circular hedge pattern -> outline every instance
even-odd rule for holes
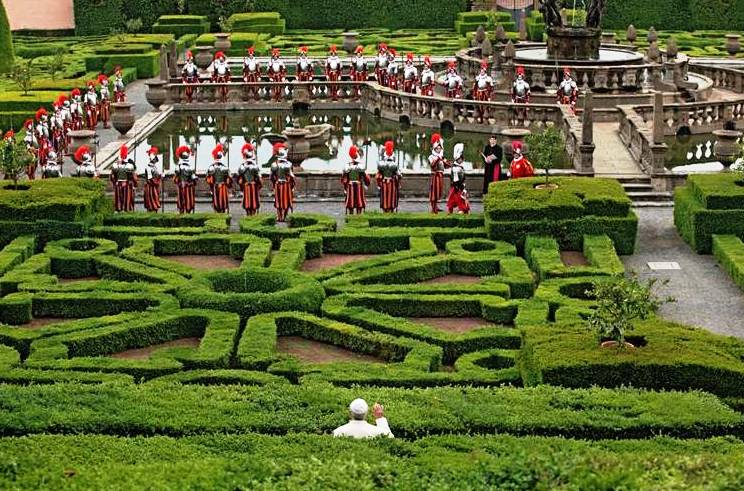
[[[507,242],[476,238],[470,238],[468,239],[460,239],[447,242],[446,247],[447,253],[460,256],[476,256],[480,258],[484,258],[492,256],[516,256],[517,252],[515,246]]]
[[[118,248],[116,242],[107,239],[93,238],[72,238],[49,242],[43,251],[50,257],[52,273],[62,278],[81,278],[97,275],[95,257],[105,255],[115,255]]]

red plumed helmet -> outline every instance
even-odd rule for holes
[[[15,136],[15,134],[13,130],[9,130],[5,133],[4,138],[9,139],[16,137]]]
[[[273,154],[276,155],[283,149],[286,149],[287,147],[285,143],[280,142],[273,145]]]
[[[481,64],[481,68],[484,69],[488,69],[489,65],[488,61],[486,60],[482,60]]]
[[[329,49],[329,50],[331,53],[335,53],[337,52],[337,48],[336,45],[331,45]]]
[[[414,57],[414,54],[412,52],[408,52],[406,56],[407,60],[412,61],[413,61]]]
[[[448,63],[448,68],[451,69],[455,69],[456,67],[456,62],[454,60],[450,60]]]
[[[33,121],[32,119],[28,119],[24,122],[23,127],[29,129],[33,126]]]
[[[517,75],[524,75],[525,73],[524,67],[522,66],[518,66],[516,69]]]
[[[187,50],[185,54],[185,58],[188,60],[189,59],[193,59],[193,54],[191,50]]]
[[[149,155],[155,155],[159,154],[159,149],[155,146],[151,146],[149,150],[146,153]]]
[[[48,114],[46,109],[45,108],[42,108],[38,109],[35,115],[37,121],[40,121],[42,117],[47,115]]]
[[[308,47],[306,46],[300,46],[298,49],[300,53],[305,54],[307,54],[308,50]]]
[[[431,144],[432,146],[436,146],[437,144],[441,144],[443,140],[440,134],[438,133],[434,133],[431,138]]]
[[[241,152],[244,157],[253,152],[254,150],[254,146],[250,143],[245,143],[241,149]]]
[[[395,57],[396,55],[397,57],[397,51],[393,48],[391,48],[388,50],[391,55]]]
[[[81,95],[81,91],[77,88],[74,88],[71,92],[71,96],[74,97],[78,97]]]
[[[272,51],[272,56],[274,57],[278,57],[280,54],[280,50],[277,48],[273,48]]]
[[[385,43],[380,43],[379,46],[379,50],[387,50],[387,44]]]
[[[364,51],[364,47],[360,45],[358,45],[355,50],[355,53],[360,54]]]
[[[351,159],[357,159],[359,156],[359,152],[358,148],[354,145],[350,147],[349,154],[349,155]]]
[[[117,65],[114,69],[114,73],[116,74],[120,74],[122,71],[122,67],[119,65]]]
[[[74,160],[79,163],[83,161],[83,157],[87,152],[89,155],[90,151],[88,145],[83,145],[75,152],[74,156]]]
[[[100,74],[97,79],[99,84],[104,85],[108,83],[108,79],[105,74]]]
[[[87,85],[89,89],[93,88],[94,90],[96,83],[96,81],[90,80],[92,81],[88,81]]]
[[[217,145],[212,151],[212,158],[216,160],[221,158],[224,152],[223,146],[221,144],[217,144]]]
[[[176,155],[180,158],[185,154],[190,155],[191,151],[190,147],[186,146],[187,145],[183,145],[178,147],[176,151]]]
[[[224,52],[220,51],[219,51],[215,53],[214,58],[215,60],[220,58],[225,59],[225,55]]]
[[[427,67],[431,67],[432,66],[432,62],[430,56],[428,55],[427,54],[424,58],[424,63]]]
[[[569,75],[571,74],[571,71],[569,67],[563,67],[563,70],[564,74]]]
[[[62,94],[58,96],[57,101],[58,105],[60,106],[64,105],[64,103],[68,101],[68,99],[66,95]]]
[[[247,51],[249,55],[253,55],[255,52],[255,48],[256,47],[252,46],[248,48]]]
[[[394,151],[394,142],[390,140],[389,140],[385,142],[384,147],[385,155],[390,156],[392,156]]]
[[[522,143],[518,141],[513,141],[512,144],[512,149],[515,151],[519,151],[521,152],[523,147]]]
[[[122,145],[120,148],[120,152],[119,152],[121,160],[122,159],[126,159],[128,156],[128,148],[126,145]]]

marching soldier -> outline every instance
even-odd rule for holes
[[[378,54],[376,58],[375,65],[375,73],[378,84],[382,86],[387,86],[387,81],[388,51],[387,45],[384,43],[380,43],[378,49]]]
[[[74,162],[78,165],[73,174],[73,177],[98,178],[98,171],[95,165],[92,155],[88,146],[83,144],[75,153],[73,157]]]
[[[512,91],[512,102],[516,104],[528,104],[531,96],[530,86],[525,79],[525,74],[524,67],[518,65],[517,70],[517,78],[513,84]],[[524,109],[517,109],[516,114],[518,121],[524,121],[527,116],[527,111],[525,107]]]
[[[207,182],[210,187],[212,195],[212,205],[215,212],[220,213],[225,213],[229,211],[229,193],[232,186],[232,178],[227,168],[222,161],[224,157],[224,147],[218,143],[212,152],[213,162],[208,169],[207,174]]]
[[[200,83],[198,68],[194,62],[194,58],[192,53],[189,49],[185,54],[186,61],[182,69],[182,73],[181,75],[182,81],[186,86],[184,92],[186,103],[192,103],[195,90],[194,86]]]
[[[237,176],[237,182],[241,189],[243,194],[242,206],[245,210],[247,215],[253,215],[257,214],[260,208],[260,191],[263,185],[263,181],[261,175],[261,170],[256,161],[254,146],[250,143],[246,143],[241,150],[243,161],[238,169]]]
[[[403,88],[406,93],[415,94],[416,92],[416,85],[418,78],[418,70],[414,63],[414,57],[412,52],[408,52],[404,66],[403,80],[404,78]]]
[[[335,101],[338,100],[339,86],[335,83],[340,80],[343,68],[342,62],[337,53],[337,48],[335,45],[331,45],[329,51],[329,56],[327,57],[325,70],[327,79],[331,83],[329,88],[331,99]]]
[[[308,50],[307,46],[301,46],[298,50],[299,54],[298,56],[296,69],[297,77],[297,81],[303,82],[312,81],[314,76],[314,70],[313,63],[307,58],[307,54]]]
[[[530,162],[522,153],[522,146],[521,142],[515,141],[512,144],[514,155],[510,168],[511,178],[513,179],[529,177],[534,177],[534,168]]]
[[[63,121],[64,135],[64,147],[66,151],[68,149],[71,142],[70,132],[73,128],[72,114],[71,107],[71,103],[69,99],[66,95],[62,94],[59,96],[59,100],[62,102],[61,111],[61,117]]]
[[[63,102],[60,96],[53,104],[53,113],[50,119],[51,147],[56,153],[63,153],[65,145],[65,132],[63,112]]]
[[[218,88],[218,92],[220,96],[220,102],[224,103],[227,102],[229,91],[228,85],[231,78],[230,70],[224,52],[219,51],[214,55],[212,81],[215,83],[221,84]]]
[[[274,195],[274,204],[277,214],[277,221],[282,222],[286,221],[287,212],[293,210],[293,205],[294,199],[293,192],[295,185],[295,177],[292,171],[292,165],[287,159],[287,146],[283,143],[276,143],[273,147],[273,152],[276,157],[275,161],[271,167],[271,179]]]
[[[564,77],[560,85],[556,94],[558,104],[569,105],[573,113],[575,114],[576,104],[578,96],[578,87],[575,81],[573,80],[570,69],[566,67],[564,70]]]
[[[40,108],[36,113],[36,119],[37,123],[35,129],[35,135],[38,146],[37,149],[37,162],[30,164],[27,168],[27,175],[29,180],[34,180],[37,165],[43,168],[46,163],[48,153],[51,149],[51,134],[48,122],[48,114],[45,108]]]
[[[284,88],[284,86],[280,84],[286,80],[286,67],[280,56],[280,50],[275,47],[272,51],[272,56],[268,66],[268,74],[271,82],[275,82],[275,86],[273,89],[273,98],[276,102],[281,101]]]
[[[361,45],[356,47],[353,57],[352,55],[350,72],[351,80],[357,82],[366,82],[368,79],[368,69],[367,62],[362,54],[364,49]],[[361,97],[361,88],[359,85],[355,85],[354,89],[356,98]]]
[[[257,83],[261,81],[261,70],[260,63],[255,58],[255,48],[252,46],[247,49],[247,57],[244,58],[243,65],[243,80],[247,83]],[[253,86],[246,89],[249,95],[252,94],[257,100],[258,98],[259,90]]]
[[[481,69],[479,74],[475,78],[473,89],[473,99],[477,101],[490,101],[493,90],[494,84],[492,77],[487,73],[488,69],[488,62],[484,59],[481,63]],[[479,106],[478,111],[480,114],[481,122],[484,117],[488,117],[486,106]]]
[[[175,156],[179,160],[174,175],[174,181],[177,187],[177,208],[179,213],[193,213],[195,209],[195,204],[196,194],[195,194],[197,178],[195,170],[190,163],[191,149],[184,145],[177,148]]]
[[[24,123],[23,127],[25,131],[24,142],[27,150],[33,157],[26,170],[27,175],[35,173],[36,166],[38,165],[38,161],[39,145],[33,121],[32,119],[28,119]]]
[[[71,91],[70,115],[71,121],[71,129],[75,131],[83,129],[83,110],[81,98],[82,95],[80,90],[76,88]]]
[[[95,82],[89,80],[88,85],[88,89],[85,95],[84,104],[84,112],[87,129],[94,131],[97,125],[98,117],[97,111],[98,109],[98,96],[95,87]]]
[[[399,195],[401,176],[399,167],[394,155],[394,141],[386,141],[384,145],[384,154],[382,159],[378,164],[378,171],[376,177],[380,199],[380,207],[384,213],[392,213],[397,210],[399,202]]]
[[[115,76],[114,87],[114,98],[115,102],[126,102],[125,86],[123,78],[123,72],[121,67],[117,66],[114,71]]]
[[[454,146],[453,155],[453,160],[451,165],[450,186],[449,194],[447,202],[448,214],[452,214],[456,207],[459,213],[468,214],[470,210],[470,205],[467,198],[467,191],[465,185],[465,171],[463,165],[464,159],[463,155],[464,151],[464,143],[459,143]]]
[[[437,203],[442,199],[444,186],[443,181],[445,167],[449,167],[449,163],[444,156],[443,139],[439,133],[435,133],[431,139],[431,145],[432,147],[431,154],[428,159],[431,171],[429,190],[429,200],[432,213],[437,214],[440,210]]]
[[[161,207],[161,189],[163,174],[158,168],[159,160],[159,148],[152,146],[147,152],[149,158],[149,162],[143,173],[144,183],[144,187],[143,191],[144,197],[144,206],[148,212],[158,212]]]
[[[356,211],[357,214],[361,214],[366,208],[366,189],[370,183],[370,179],[364,168],[360,165],[359,158],[359,150],[355,145],[350,148],[349,154],[351,161],[344,170],[342,175],[341,182],[344,187],[346,214],[352,214]]]
[[[432,68],[432,63],[430,58],[428,55],[424,57],[424,67],[421,73],[421,95],[430,96],[434,96],[435,78],[435,74]]]
[[[114,208],[115,212],[130,212],[134,211],[134,196],[137,184],[137,180],[136,169],[134,161],[128,157],[128,148],[125,144],[120,147],[120,160],[112,166],[110,176],[114,192]]]
[[[57,158],[57,153],[53,150],[49,152],[46,164],[42,169],[42,179],[57,178],[61,177],[62,175],[61,167],[58,165]]]
[[[398,90],[399,86],[399,82],[398,77],[399,68],[397,60],[397,54],[396,49],[390,48],[387,53],[388,60],[386,78],[387,83],[387,87],[394,90]]]
[[[462,87],[463,81],[462,77],[458,74],[455,61],[450,61],[448,64],[448,70],[443,79],[443,83],[446,92],[446,96],[450,98],[462,98]]]
[[[98,82],[100,87],[99,115],[105,129],[109,129],[110,112],[111,96],[109,88],[109,79],[103,74],[98,75]]]

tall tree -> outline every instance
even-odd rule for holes
[[[7,13],[2,0],[0,0],[0,73],[8,73],[14,65],[14,52],[11,33]]]

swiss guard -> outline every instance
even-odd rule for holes
[[[98,82],[100,86],[99,115],[101,121],[102,121],[104,129],[109,129],[111,96],[109,88],[109,79],[103,74],[98,75]]]
[[[335,101],[338,100],[339,88],[337,83],[341,78],[343,67],[342,62],[337,53],[337,47],[334,45],[330,45],[329,54],[326,61],[325,71],[327,79],[330,83],[330,87],[329,87],[331,99]]]
[[[298,48],[298,57],[296,67],[297,80],[302,82],[313,81],[314,69],[312,61],[307,56],[308,50],[307,46],[302,46]]]
[[[182,82],[186,85],[185,90],[185,98],[187,103],[192,103],[195,90],[194,86],[200,83],[198,68],[194,62],[194,58],[192,53],[189,49],[185,54],[186,61],[183,67],[181,76]]]
[[[70,132],[73,125],[71,107],[71,103],[69,99],[66,95],[62,94],[57,99],[62,102],[61,111],[60,115],[63,121],[64,133],[65,138],[64,139],[65,150],[68,149],[71,142]]]
[[[473,89],[473,99],[477,101],[489,101],[493,92],[494,84],[492,77],[488,73],[488,62],[484,60],[481,63],[481,69],[479,74],[475,78]],[[481,120],[485,117],[488,117],[488,112],[486,107],[481,105],[478,108]]]
[[[148,164],[143,173],[144,183],[143,193],[144,195],[144,203],[145,209],[149,212],[158,212],[161,207],[161,188],[163,175],[158,167],[159,161],[159,148],[152,146],[147,152],[149,159]]]
[[[454,146],[453,155],[454,159],[451,164],[450,187],[447,203],[448,213],[451,215],[456,207],[459,213],[468,214],[470,211],[470,206],[467,195],[468,194],[465,185],[465,171],[463,166],[464,158],[464,143],[459,143]]]
[[[418,70],[414,63],[414,57],[412,51],[407,54],[406,60],[404,64],[403,81],[403,89],[406,93],[415,94],[416,92],[416,86],[418,78]]]
[[[88,145],[82,145],[75,153],[73,157],[74,162],[78,165],[72,176],[74,177],[98,178],[98,172]]]
[[[224,52],[218,51],[215,55],[213,65],[212,81],[215,83],[221,84],[218,88],[218,93],[220,96],[220,102],[224,103],[227,102],[229,90],[228,85],[231,78],[230,70]]]
[[[378,84],[383,86],[387,85],[386,81],[388,61],[388,49],[386,43],[380,43],[378,47],[378,52],[375,63],[375,74]]]
[[[399,68],[397,60],[397,54],[396,49],[390,48],[387,53],[388,60],[386,77],[387,87],[394,90],[398,90],[399,86],[399,82],[398,77]]]
[[[366,171],[361,165],[359,161],[359,151],[356,146],[352,146],[349,151],[349,156],[351,160],[344,170],[342,176],[341,181],[344,188],[346,214],[352,214],[356,211],[357,214],[361,214],[366,208],[366,189],[370,183],[370,179]]]
[[[271,172],[270,176],[274,194],[274,204],[277,214],[277,221],[282,222],[286,221],[287,212],[292,210],[294,199],[293,192],[295,185],[295,178],[292,169],[292,165],[287,159],[287,146],[283,143],[276,143],[273,147],[273,153],[276,158],[275,162],[271,165]]]
[[[525,79],[525,74],[524,67],[518,66],[516,70],[517,73],[517,77],[512,86],[512,102],[518,104],[528,104],[530,101],[530,94],[531,96],[530,86]],[[527,110],[526,109],[518,109],[516,112],[517,120],[524,121],[527,116]]]
[[[61,168],[58,164],[57,157],[57,153],[52,150],[49,152],[46,164],[42,169],[42,179],[57,178],[62,177],[62,172]]]
[[[355,52],[351,59],[351,64],[350,73],[352,81],[359,82],[366,82],[368,79],[368,67],[363,52],[364,49],[361,45],[356,47]],[[361,88],[359,85],[355,85],[354,89],[356,98],[361,97]]]
[[[34,126],[34,123],[32,119],[27,119],[23,125],[23,129],[25,130],[24,143],[29,154],[30,154],[34,157],[28,165],[26,170],[27,176],[35,174],[36,168],[38,164],[39,144]]]
[[[66,98],[64,95],[60,95],[54,104],[55,111],[51,122],[52,146],[57,153],[61,154],[65,153],[67,146],[66,131],[67,131],[64,105]]]
[[[222,160],[224,157],[224,147],[218,143],[212,152],[213,162],[208,169],[207,174],[207,182],[210,187],[212,195],[212,205],[215,212],[220,213],[225,213],[229,211],[229,193],[232,186],[232,178],[227,167],[223,164]]]
[[[384,154],[382,159],[378,164],[378,169],[376,179],[380,196],[380,207],[384,213],[392,213],[397,210],[399,202],[401,175],[399,167],[394,155],[394,141],[386,141],[384,145]]]
[[[247,215],[253,215],[257,214],[260,208],[260,191],[263,185],[261,170],[257,162],[255,154],[255,149],[252,143],[246,143],[241,150],[243,161],[238,169],[237,176],[237,182],[242,191],[243,195],[242,205],[245,210]]]
[[[280,50],[275,47],[272,51],[272,55],[267,70],[270,81],[278,84],[272,89],[274,101],[281,101],[284,88],[284,86],[279,84],[280,82],[284,82],[286,77],[286,67],[280,56]]]
[[[83,129],[83,106],[81,98],[82,95],[80,90],[78,88],[74,88],[71,92],[70,114],[71,124],[71,130],[79,130]]]
[[[175,155],[178,161],[174,176],[174,181],[177,187],[177,208],[179,213],[193,213],[195,209],[196,189],[197,176],[195,170],[190,164],[191,150],[188,146],[183,145],[177,148]]]
[[[534,168],[527,158],[522,153],[522,144],[516,140],[512,145],[514,156],[510,167],[511,179],[530,177],[534,176]]]
[[[455,61],[450,61],[448,64],[448,69],[443,78],[443,83],[446,92],[446,96],[450,98],[462,98],[462,89],[463,81],[462,77],[458,74]]]
[[[444,187],[443,180],[445,167],[450,166],[444,156],[443,139],[439,133],[434,133],[431,138],[431,145],[432,147],[431,154],[428,159],[431,171],[431,175],[429,185],[429,200],[432,213],[437,214],[440,210],[437,203],[442,199]]]
[[[128,148],[125,144],[120,147],[120,159],[111,167],[110,179],[112,183],[114,192],[114,210],[117,212],[129,212],[134,211],[134,196],[137,184],[137,179],[135,163],[128,155]]]
[[[123,78],[123,72],[121,67],[117,66],[114,71],[115,78],[114,83],[114,102],[126,102],[125,86]]]
[[[577,98],[578,100],[578,87],[575,81],[573,80],[570,69],[566,67],[564,71],[563,79],[557,91],[557,103],[564,105],[569,105],[573,113],[575,113]]]
[[[38,165],[43,168],[46,163],[48,152],[52,149],[51,134],[48,119],[48,113],[45,108],[40,108],[36,113],[36,121],[35,134],[38,145]],[[30,181],[35,178],[36,166],[35,164],[27,166],[27,175]]]
[[[255,58],[255,48],[252,46],[247,49],[247,55],[243,61],[243,80],[247,83],[257,83],[261,81],[261,70],[260,63]],[[258,99],[259,90],[255,87],[247,87],[246,90],[249,95],[253,95],[254,98]]]
[[[431,59],[428,55],[424,57],[424,67],[421,73],[420,83],[421,87],[421,95],[430,96],[434,96],[435,80],[435,74],[432,68],[432,63]]]
[[[95,130],[98,122],[98,94],[97,94],[94,81],[88,81],[88,88],[84,100],[84,113],[86,126],[88,130]]]

